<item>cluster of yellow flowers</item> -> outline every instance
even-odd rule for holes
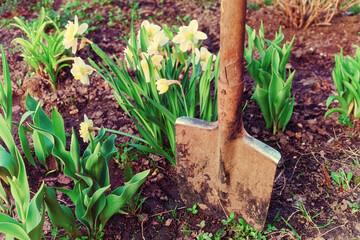
[[[164,30],[159,26],[146,20],[142,22],[141,27],[145,32],[147,37],[148,45],[146,53],[142,52],[140,56],[141,56],[140,66],[144,74],[145,80],[146,82],[150,82],[152,77],[155,77],[157,88],[159,90],[159,94],[163,94],[168,90],[170,85],[175,84],[182,86],[178,80],[167,80],[160,77],[157,70],[161,70],[164,58],[161,54],[163,51],[162,47],[169,42],[169,38],[165,34]],[[211,54],[206,48],[202,47],[199,49],[194,46],[200,42],[198,41],[207,39],[207,35],[204,33],[198,30],[198,23],[196,20],[192,20],[189,25],[180,27],[178,33],[172,40],[173,44],[178,44],[181,51],[186,52],[190,50],[195,53],[195,64],[200,63],[202,70],[206,69],[208,61],[211,55]],[[124,51],[125,59],[128,68],[135,68],[133,54],[130,48],[134,48],[129,41],[128,44]],[[139,51],[141,45],[140,29],[138,32],[137,38]],[[153,69],[150,71],[149,61],[151,61]],[[154,73],[154,76],[150,76],[150,72]],[[216,57],[215,55],[212,60],[215,61]]]

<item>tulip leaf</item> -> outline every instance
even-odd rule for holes
[[[28,209],[27,216],[26,214],[27,219],[31,219],[31,221],[26,221],[26,230],[28,234],[31,239],[38,239],[40,240],[42,236],[43,227],[45,219],[45,212],[44,191],[45,187],[44,182],[43,182],[40,188],[31,201]]]
[[[146,170],[146,171],[136,174],[130,181],[125,183],[125,186],[115,189],[111,194],[106,197],[106,205],[104,210],[101,214],[100,217],[100,221],[103,227],[112,215],[113,215],[124,206],[126,202],[130,200],[131,197],[135,194],[138,189],[143,183],[150,172],[150,170]]]
[[[19,223],[14,219],[9,216],[5,215],[5,214],[0,212],[0,232],[6,234],[4,235],[10,236],[23,240],[31,240],[31,239],[22,227],[20,223]]]
[[[54,133],[62,142],[64,146],[66,146],[66,142],[65,131],[64,122],[62,117],[59,113],[54,107],[52,110],[52,114],[51,119],[52,117],[52,123],[54,131]]]
[[[71,210],[67,207],[59,204],[56,197],[56,193],[54,188],[46,187],[45,190],[45,200],[49,217],[52,223],[55,227],[64,228],[67,233],[74,237],[80,236],[81,233],[78,230],[78,229],[75,218]]]

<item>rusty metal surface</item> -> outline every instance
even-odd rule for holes
[[[241,217],[256,229],[260,230],[264,226],[270,201],[273,183],[277,165],[281,155],[275,150],[247,134],[243,126],[241,109],[241,102],[243,91],[243,53],[244,49],[246,0],[222,0],[221,5],[220,46],[220,78],[218,82],[218,122],[208,122],[197,119],[184,117],[177,119],[175,128],[176,138],[176,157],[179,189],[183,200],[190,207],[196,202],[202,210],[215,217],[222,217],[232,212]]]

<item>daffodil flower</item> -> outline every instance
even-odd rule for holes
[[[82,137],[84,142],[89,142],[90,138],[90,134],[91,135],[93,139],[95,136],[95,131],[94,133],[95,128],[93,127],[94,125],[92,120],[88,119],[87,115],[85,113],[84,117],[84,121],[80,123],[80,128],[79,132],[81,137]]]
[[[149,41],[153,41],[154,38],[157,33],[160,32],[161,28],[161,27],[153,23],[150,23],[150,22],[146,20],[142,22],[141,27],[142,28],[144,28]],[[140,38],[140,33],[139,31],[138,38],[139,40]]]
[[[79,57],[75,57],[74,60],[71,71],[72,74],[76,80],[80,80],[81,83],[89,85],[87,84],[91,83],[89,81],[89,75],[91,75],[94,70],[95,69],[90,66],[85,64],[85,62]]]
[[[200,51],[197,47],[195,50],[195,64],[198,64],[200,60],[200,63],[202,70],[205,70],[207,66],[209,59],[211,55],[211,54],[205,47],[201,47]],[[213,57],[213,61],[215,61],[216,60],[216,56],[214,55]]]
[[[67,49],[71,47],[72,49],[72,53],[75,54],[77,50],[77,40],[76,35],[80,35],[84,33],[88,27],[88,24],[84,23],[83,23],[79,26],[78,22],[78,18],[79,17],[75,16],[74,23],[70,21],[67,22],[69,23],[65,26],[66,30],[64,35],[63,44],[65,47]]]
[[[151,55],[155,54],[155,55],[159,53],[158,49],[164,45],[169,41],[169,40],[168,36],[167,38],[163,30],[162,30],[155,34],[155,35],[152,41],[151,40],[148,48],[147,51],[149,55]]]
[[[181,85],[179,81],[175,80],[159,79],[158,81],[157,79],[156,86],[157,84],[157,89],[159,92],[159,94],[162,94],[168,91],[170,85],[171,86],[172,84],[176,84],[180,86],[181,88]]]
[[[133,67],[134,58],[133,60],[133,55],[131,51],[128,46],[124,49],[124,55],[127,66],[129,69],[132,65]],[[128,57],[129,59],[131,62],[128,61]]]
[[[145,81],[149,83],[151,78],[150,73],[150,69],[147,61],[148,57],[148,54],[143,53],[143,58],[140,63],[145,77]],[[162,63],[163,57],[160,55],[155,55],[151,57],[151,61],[154,68],[153,67],[153,71],[155,75],[155,79],[159,79],[159,75],[157,71],[156,72],[156,68],[160,70],[162,66],[161,61]]]
[[[198,40],[203,40],[207,39],[207,35],[204,33],[200,31],[198,31],[198,23],[196,20],[192,20],[189,25],[190,26],[183,26],[179,28],[179,33],[174,37],[172,41],[180,45],[180,50],[184,52],[185,52],[191,49],[194,49],[194,45],[198,43],[200,41]]]

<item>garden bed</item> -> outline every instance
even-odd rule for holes
[[[332,183],[331,172],[353,172],[353,179],[360,177],[359,157],[360,155],[359,120],[353,120],[353,128],[338,123],[338,115],[334,114],[325,119],[324,115],[327,110],[326,100],[336,89],[332,79],[332,71],[334,67],[334,55],[343,50],[343,54],[354,56],[356,49],[353,45],[358,43],[360,36],[359,15],[349,15],[341,14],[332,20],[331,25],[323,26],[311,26],[306,30],[290,28],[282,28],[286,40],[290,41],[295,36],[288,68],[296,71],[293,81],[292,93],[295,97],[294,113],[285,131],[272,136],[272,130],[266,128],[259,106],[251,99],[254,83],[247,72],[244,77],[245,87],[243,100],[248,102],[243,115],[245,128],[249,134],[278,150],[283,155],[277,170],[265,231],[271,225],[272,229],[265,234],[267,239],[295,239],[297,235],[303,239],[360,239],[360,214],[352,204],[359,203],[359,189],[354,181],[350,183],[350,189],[345,189]],[[177,189],[176,170],[165,158],[155,155],[147,155],[133,149],[129,151],[125,150],[125,145],[131,138],[118,136],[116,142],[120,155],[117,161],[111,161],[110,168],[111,191],[122,184],[125,165],[131,165],[134,173],[150,169],[150,174],[140,190],[141,194],[140,198],[147,198],[141,209],[131,214],[117,214],[112,217],[104,228],[104,239],[193,239],[201,233],[207,232],[215,234],[223,225],[220,219],[214,219],[201,212],[193,213],[186,208],[180,197]],[[24,103],[27,91],[42,103],[43,109],[49,114],[52,107],[56,108],[64,118],[66,131],[70,133],[73,126],[77,134],[84,114],[94,121],[94,125],[100,126],[133,134],[137,134],[135,126],[116,101],[110,85],[94,72],[90,77],[90,85],[84,85],[73,79],[69,68],[64,68],[60,73],[57,85],[57,91],[53,91],[42,76],[34,76],[29,73],[25,63],[15,45],[10,43],[14,38],[22,35],[21,31],[13,27],[1,26],[0,36],[9,64],[13,87],[13,121],[18,122],[25,111]],[[198,19],[199,29],[209,36],[203,43],[213,54],[219,51],[219,36],[220,4],[216,1],[174,1],[170,0],[158,1],[142,0],[132,2],[118,1],[98,3],[89,8],[85,8],[83,2],[74,8],[81,22],[85,19],[96,19],[97,15],[103,16],[89,26],[97,28],[86,35],[107,54],[123,58],[123,53],[126,43],[124,39],[130,33],[130,17],[133,12],[137,17],[134,24],[137,30],[143,19],[153,21],[160,25],[164,24],[181,26],[181,21],[188,25],[189,19]],[[56,186],[67,187],[71,181],[62,173],[57,171],[47,174],[45,169],[39,164],[37,170],[27,163],[27,171],[32,192],[36,193],[43,180],[47,186]],[[259,29],[262,20],[264,24],[265,36],[269,39],[273,39],[277,30],[283,25],[272,10],[262,8],[256,11],[247,10],[247,24],[254,29]],[[11,19],[15,16],[23,16],[27,19],[36,18],[39,11],[36,7],[36,1],[28,1],[3,14],[4,19]],[[96,59],[96,54],[89,48],[80,53],[80,57]],[[47,221],[44,228],[44,233],[47,239],[51,239],[52,225]],[[60,12],[60,6],[66,1],[54,1],[53,8]],[[108,12],[123,16],[111,20]],[[60,196],[65,203],[72,204],[66,197]],[[204,220],[205,226],[199,224]],[[58,237],[65,233],[60,231]],[[83,143],[81,149],[86,147]]]

